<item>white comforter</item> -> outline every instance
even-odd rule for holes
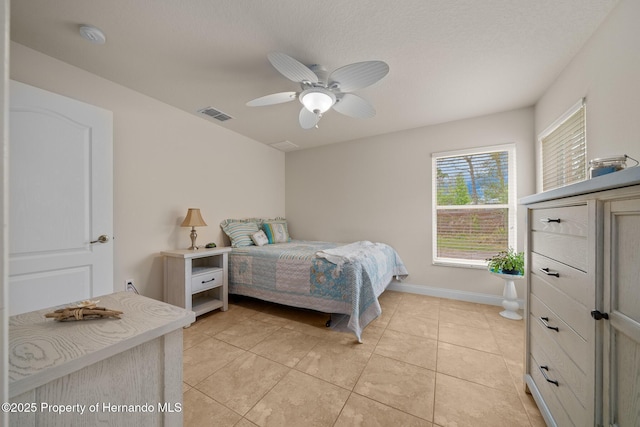
[[[378,243],[373,243],[369,241],[360,241],[338,247],[319,251],[316,254],[317,256],[325,259],[341,268],[345,262],[352,262],[368,255],[371,249],[379,245]]]

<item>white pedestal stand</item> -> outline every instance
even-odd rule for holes
[[[521,320],[522,316],[518,314],[519,305],[517,301],[517,292],[515,286],[515,280],[523,279],[525,277],[521,275],[515,275],[492,272],[490,271],[491,274],[504,280],[505,283],[503,293],[503,298],[502,305],[505,310],[499,313],[503,317],[513,320]]]

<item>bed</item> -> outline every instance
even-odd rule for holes
[[[385,244],[365,241],[346,244],[314,241],[290,240],[287,233],[282,242],[276,242],[260,246],[248,245],[234,248],[229,255],[229,293],[252,297],[281,304],[336,314],[345,314],[346,328],[355,334],[358,340],[362,343],[362,332],[367,325],[382,313],[378,298],[394,277],[401,279],[409,275],[396,250]]]

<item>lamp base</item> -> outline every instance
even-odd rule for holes
[[[196,246],[196,241],[197,235],[195,227],[192,227],[192,229],[190,235],[191,243],[191,247],[187,248],[190,250],[198,250],[199,248],[200,247]]]

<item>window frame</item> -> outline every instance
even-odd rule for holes
[[[508,204],[475,205],[468,205],[456,206],[456,209],[461,209],[478,208],[478,206],[487,206],[487,209],[492,208],[508,208],[508,234],[507,239],[509,247],[517,248],[517,188],[516,165],[516,143],[508,143],[442,152],[432,153],[432,264],[444,266],[468,268],[485,269],[487,265],[487,260],[471,260],[456,258],[438,257],[437,245],[438,241],[437,236],[438,213],[437,196],[437,160],[442,158],[451,157],[457,157],[465,155],[471,155],[505,151],[508,153],[508,164],[507,168],[508,174]]]
[[[587,133],[587,104],[586,99],[584,96],[574,104],[546,128],[538,134],[536,142],[538,155],[537,170],[537,176],[536,183],[538,192],[548,191],[583,181],[588,179],[588,156]],[[584,137],[584,179],[581,181],[574,181],[559,185],[552,188],[544,189],[544,169],[542,141],[554,132],[569,120],[579,109],[583,109],[583,119],[584,127],[583,131]]]

